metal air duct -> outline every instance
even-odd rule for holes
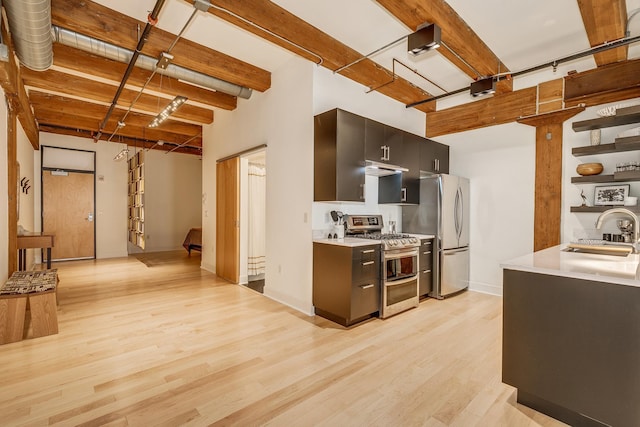
[[[170,64],[165,68],[156,67],[159,59],[140,54],[136,62],[136,66],[151,71],[155,70],[160,74],[234,96],[246,99],[250,98],[252,89],[238,85],[179,66]],[[133,55],[133,51],[66,29],[52,25],[51,32],[54,41],[67,46],[123,63],[128,63]]]
[[[32,70],[39,71],[47,70],[53,63],[52,41],[51,34],[51,5],[50,0],[7,0],[4,4],[16,53],[21,63]]]

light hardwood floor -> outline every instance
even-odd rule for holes
[[[81,425],[140,426],[211,425],[260,426],[559,426],[564,424],[515,403],[515,390],[501,383],[501,298],[469,292],[444,301],[426,300],[420,307],[385,320],[375,319],[348,330],[320,317],[308,317],[241,286],[228,284],[199,268],[200,256],[187,257],[185,251],[108,260],[71,262],[54,265],[59,271],[59,334],[0,346],[0,426]]]

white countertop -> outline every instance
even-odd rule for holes
[[[346,237],[341,239],[335,238],[317,238],[313,239],[313,243],[331,244],[341,246],[353,247],[373,245],[377,244],[381,244],[381,240]],[[410,235],[419,239],[431,239],[435,237],[434,235],[428,235],[409,233],[404,233]]]
[[[419,239],[431,239],[436,237],[433,235],[418,234],[412,233],[405,233],[408,234]]]
[[[640,254],[630,254],[626,257],[570,252],[563,251],[567,244],[557,246],[523,256],[501,263],[501,268],[543,274],[560,276],[640,287],[640,280],[635,279],[636,270],[640,261]]]
[[[315,243],[330,244],[334,245],[350,247],[368,246],[370,245],[381,244],[381,240],[348,237],[346,237],[341,239],[337,238],[327,239],[329,238],[313,239],[314,244]]]

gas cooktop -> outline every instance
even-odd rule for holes
[[[417,238],[408,234],[392,233],[382,233],[383,221],[381,215],[346,215],[345,228],[346,234],[350,237],[372,239],[382,241],[383,249],[386,250],[419,247],[421,241]]]

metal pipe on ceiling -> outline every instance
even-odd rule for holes
[[[50,32],[51,26],[51,5],[50,0],[13,0],[4,3],[8,21],[16,53],[21,63],[28,68],[37,71],[47,70],[53,63],[52,40]]]
[[[487,76],[487,78],[493,78],[497,81],[508,78],[512,78],[551,67],[555,70],[560,64],[587,56],[592,55],[608,50],[628,45],[640,41],[640,36],[622,38],[614,41],[604,43],[581,52],[570,55],[519,71],[499,74],[492,76]],[[452,95],[461,93],[469,90],[469,86],[452,91],[446,93],[408,104],[404,107],[409,108],[433,101],[435,101]]]
[[[158,59],[143,54],[139,54],[135,65],[149,71],[154,71],[165,76],[174,78],[209,89],[245,99],[249,99],[252,93],[252,89],[231,83],[205,74],[172,64],[163,69],[156,66]],[[123,63],[130,62],[134,52],[130,50],[57,26],[52,26],[52,32],[54,41],[67,46]]]

